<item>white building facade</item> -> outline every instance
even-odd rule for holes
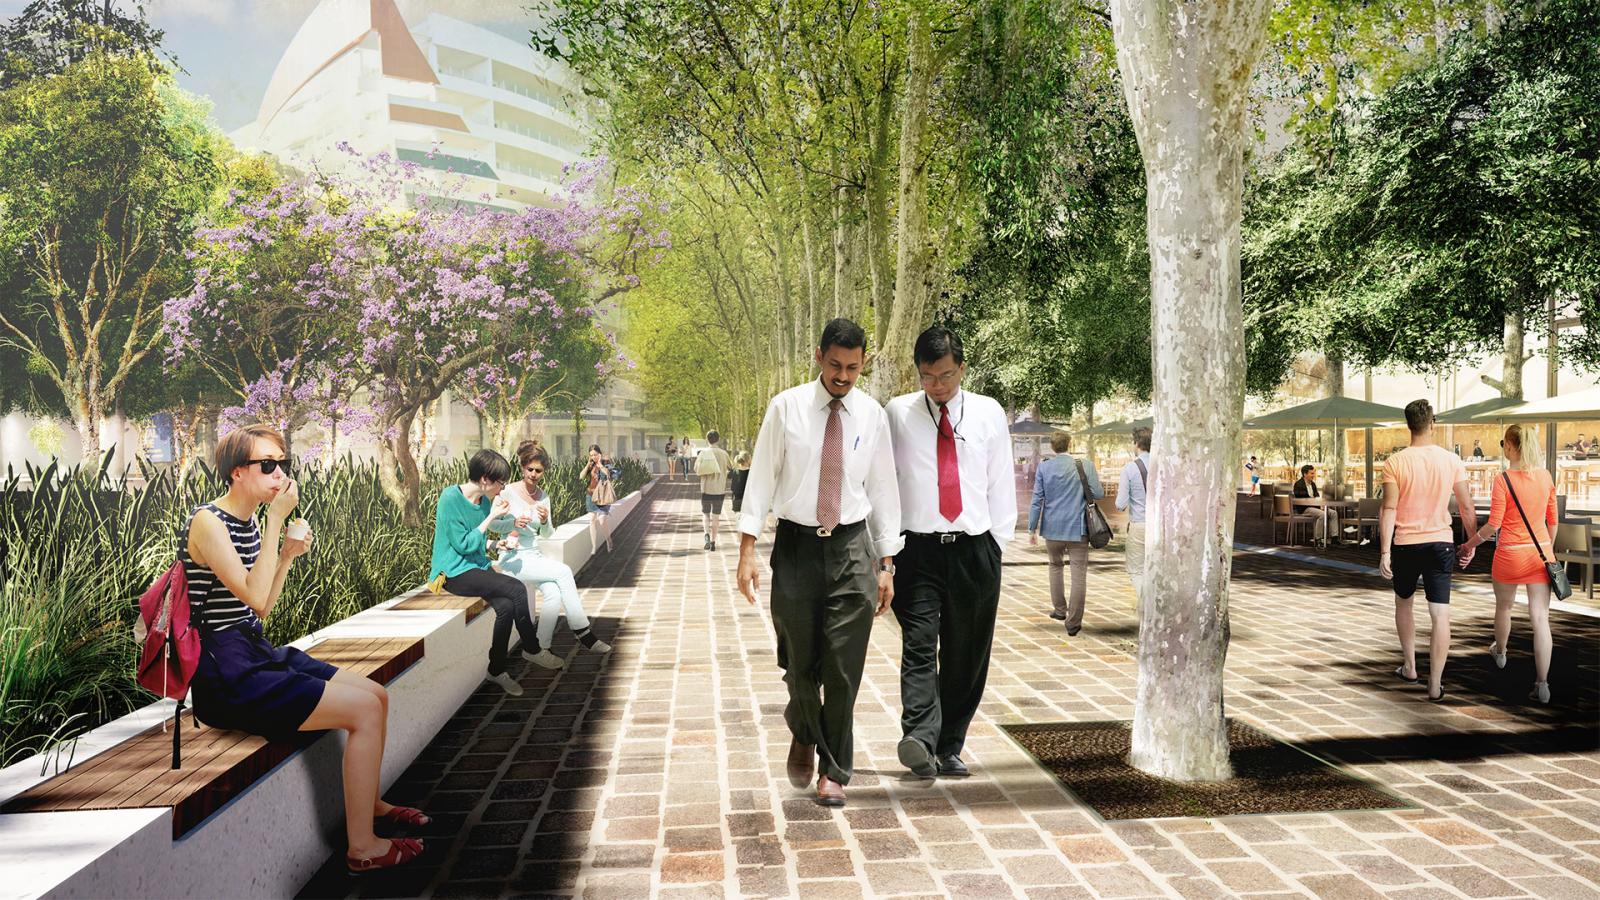
[[[411,28],[391,0],[323,0],[310,14],[285,51],[265,91],[257,119],[231,136],[240,147],[270,153],[292,165],[337,160],[336,146],[343,141],[364,155],[381,152],[461,180],[460,198],[507,208],[549,201],[558,191],[565,167],[581,160],[588,141],[578,112],[584,99],[577,78],[567,66],[499,33],[436,13]]]

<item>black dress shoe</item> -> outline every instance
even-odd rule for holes
[[[933,778],[938,771],[931,753],[925,744],[915,737],[906,736],[899,742],[897,753],[899,761],[919,777]]]
[[[1081,630],[1081,626],[1077,626],[1066,629],[1069,636],[1076,636]]]
[[[1064,621],[1067,614],[1053,611],[1049,614],[1051,619],[1059,621]]]
[[[969,769],[956,754],[948,754],[937,757],[937,770],[939,775],[947,777],[966,777],[970,775]]]

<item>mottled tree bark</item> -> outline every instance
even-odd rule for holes
[[[1228,637],[1228,596],[1245,374],[1239,255],[1246,101],[1252,69],[1263,42],[1271,0],[1112,0],[1110,7],[1119,65],[1147,176],[1147,230],[1151,261],[1154,436],[1139,651],[1139,671],[1132,739],[1131,764],[1156,776],[1185,781],[1223,780],[1231,775],[1223,705],[1223,673]]]

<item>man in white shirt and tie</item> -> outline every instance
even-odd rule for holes
[[[912,354],[923,390],[893,398],[887,406],[895,455],[905,545],[897,560],[893,609],[902,631],[902,736],[897,758],[917,775],[963,777],[970,773],[960,757],[968,728],[984,692],[1000,591],[1002,553],[1015,532],[1018,514],[1008,418],[1000,404],[991,398],[960,389],[966,367],[960,338],[948,328],[933,326],[919,335]]]
[[[881,405],[853,388],[864,363],[865,334],[859,325],[841,317],[826,324],[814,357],[822,372],[819,379],[777,394],[766,409],[752,457],[739,521],[740,547],[737,576],[740,592],[754,605],[760,581],[755,549],[769,506],[779,519],[772,549],[772,617],[777,639],[777,658],[790,694],[784,716],[792,735],[786,770],[793,786],[806,787],[817,768],[816,801],[825,806],[843,806],[853,763],[853,709],[861,678],[874,617],[888,609],[893,597],[894,556],[901,548],[899,499],[889,425]]]

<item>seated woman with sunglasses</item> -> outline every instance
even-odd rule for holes
[[[263,636],[262,623],[277,603],[292,561],[309,549],[313,536],[282,539],[285,521],[298,502],[298,484],[289,478],[286,445],[280,433],[265,425],[252,425],[227,433],[216,446],[215,461],[228,493],[194,510],[179,554],[185,564],[192,615],[200,628],[202,653],[192,684],[195,715],[207,725],[280,739],[302,731],[346,730],[343,772],[349,871],[359,873],[400,865],[416,859],[424,850],[420,841],[408,838],[382,839],[375,834],[375,822],[396,826],[423,826],[430,820],[418,810],[386,804],[379,796],[379,779],[386,735],[388,700],[385,688],[365,677],[341,670],[292,647],[274,647]],[[268,505],[264,535],[256,520],[260,505]]]
[[[531,660],[544,668],[554,669],[563,667],[561,659],[549,651],[558,619],[564,607],[568,624],[581,646],[592,652],[605,653],[613,649],[594,635],[579,596],[572,569],[560,560],[545,557],[539,550],[538,539],[553,535],[550,498],[540,485],[549,464],[548,454],[535,441],[523,441],[516,454],[524,478],[509,485],[502,494],[510,503],[510,510],[490,525],[492,529],[507,534],[495,569],[522,580],[531,595],[537,589],[542,591],[544,600],[538,621],[538,644],[542,649]]]

